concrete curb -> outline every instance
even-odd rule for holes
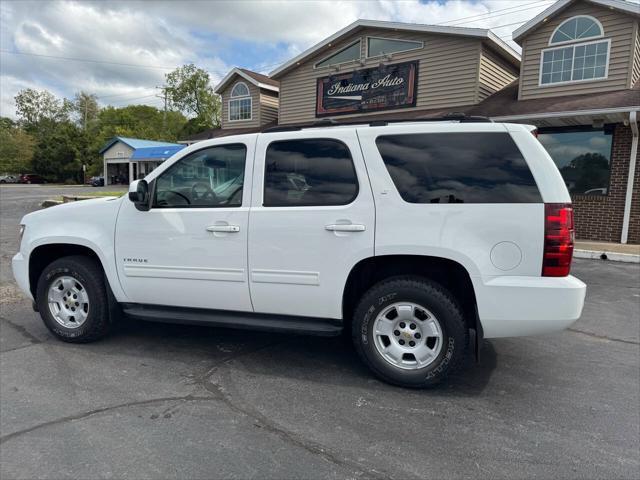
[[[574,258],[605,260],[628,263],[636,263],[640,264],[640,255],[604,251],[600,251],[576,249],[573,254]]]

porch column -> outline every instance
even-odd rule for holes
[[[633,187],[638,149],[639,131],[638,126],[637,111],[631,111],[629,115],[629,123],[632,134],[631,153],[628,174],[623,220],[623,224],[621,238],[621,243],[626,244],[628,240],[628,236],[633,192]]]

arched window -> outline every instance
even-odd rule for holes
[[[234,85],[234,86],[231,92],[231,97],[239,97],[248,96],[250,95],[249,90],[247,86],[244,82],[239,82]]]
[[[555,44],[577,41],[593,38],[603,37],[603,31],[602,26],[598,20],[589,16],[575,16],[565,21],[556,28],[550,39],[550,45]]]
[[[233,87],[231,91],[229,103],[229,121],[251,120],[252,116],[252,100],[248,86],[243,82],[238,82]]]
[[[593,17],[587,16],[575,16],[563,22],[555,29],[550,38],[549,45],[561,45],[542,50],[539,82],[541,86],[606,79],[608,74],[608,66],[610,46],[610,39],[601,39],[604,33],[601,23]]]

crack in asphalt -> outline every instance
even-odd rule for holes
[[[0,445],[14,438],[34,431],[39,429],[72,421],[84,419],[99,414],[119,409],[137,406],[143,406],[158,403],[173,401],[193,402],[198,401],[216,401],[217,399],[210,396],[196,396],[189,394],[190,395],[163,397],[144,400],[134,401],[98,408],[93,410],[55,419],[50,421],[38,424],[31,427],[8,434],[0,437]]]
[[[587,336],[599,339],[607,340],[609,341],[622,343],[636,345],[640,345],[640,342],[632,340],[621,339],[598,334],[571,328],[566,329],[571,332],[576,333],[582,334]]]
[[[32,334],[23,326],[15,323],[5,317],[0,317],[0,320],[6,322],[9,326],[13,328],[30,341],[31,345],[43,343],[45,342]],[[11,351],[10,349],[6,351]]]
[[[249,408],[238,405],[222,385],[211,381],[211,376],[222,367],[243,356],[249,355],[287,342],[279,341],[224,359],[209,369],[201,376],[196,378],[195,382],[201,386],[217,399],[227,405],[231,410],[254,420],[255,426],[275,435],[286,443],[302,449],[314,455],[319,456],[339,467],[347,469],[364,476],[380,480],[388,480],[394,478],[390,474],[369,468],[353,460],[339,456],[324,446],[285,429],[259,412]],[[404,474],[402,478],[408,478]]]
[[[283,442],[304,450],[313,455],[319,456],[339,467],[347,469],[364,476],[380,480],[388,480],[393,478],[391,475],[369,468],[355,461],[339,456],[325,447],[284,429],[257,411],[238,405],[222,386],[211,381],[210,377],[223,366],[242,357],[286,343],[286,341],[278,341],[235,354],[229,355],[216,362],[201,375],[194,378],[194,385],[203,387],[210,395],[196,395],[192,394],[133,401],[99,408],[55,419],[32,426],[0,437],[0,445],[15,438],[40,429],[83,419],[120,409],[173,401],[188,402],[211,401],[217,401],[225,404],[234,412],[252,419],[255,426],[280,438]],[[25,331],[27,338],[38,340]],[[14,327],[20,327],[1,317],[0,317]]]

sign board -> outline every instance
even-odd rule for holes
[[[417,76],[418,61],[408,62],[366,69],[324,77],[317,80],[316,117],[340,115],[412,107],[416,105]]]

